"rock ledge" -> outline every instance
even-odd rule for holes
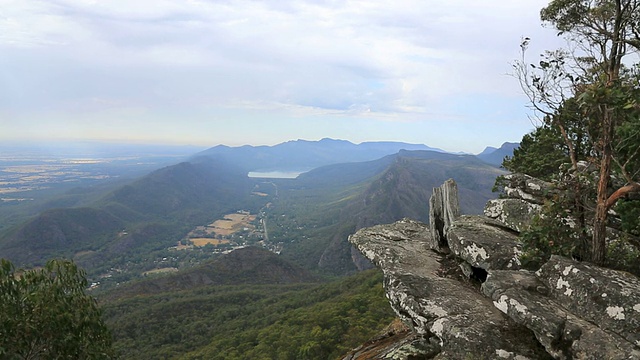
[[[490,216],[459,216],[456,184],[451,180],[433,192],[430,224],[436,228],[406,218],[395,223],[362,229],[350,236],[349,241],[366,257],[383,270],[386,295],[394,311],[410,330],[396,346],[385,344],[388,351],[368,352],[371,359],[640,359],[640,279],[627,273],[601,268],[555,256],[536,273],[520,270],[518,233],[529,221],[538,204],[537,196],[543,193],[545,184],[527,177],[513,175],[510,192],[518,199],[516,203],[505,202],[501,205],[490,202],[485,210]],[[344,359],[362,359],[352,354]],[[514,207],[523,211],[512,211]]]

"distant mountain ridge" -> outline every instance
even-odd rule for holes
[[[519,143],[504,142],[500,148],[490,147],[486,147],[484,151],[477,155],[476,156],[487,163],[492,164],[497,166],[501,166],[502,162],[506,156],[512,156],[515,149],[519,147]]]
[[[329,164],[359,162],[374,160],[397,152],[401,150],[427,150],[439,152],[445,151],[420,144],[412,144],[400,142],[366,142],[355,144],[345,140],[338,140],[325,138],[318,141],[297,140],[285,142],[272,146],[254,146],[246,145],[238,147],[231,147],[223,145],[216,146],[196,154],[193,158],[204,157],[216,157],[241,166],[248,171],[293,170],[308,170]]]

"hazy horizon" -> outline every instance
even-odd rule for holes
[[[459,153],[464,153],[477,155],[488,148],[500,148],[505,142],[498,144],[488,144],[480,151],[474,153],[470,153],[459,150],[455,150],[449,151],[437,148],[429,144],[382,140],[380,141],[373,141],[353,142],[345,139],[324,138],[316,140],[302,139],[292,139],[274,144],[242,144],[238,145],[220,144],[214,144],[207,146],[203,146],[187,144],[179,144],[152,142],[147,142],[119,140],[94,140],[90,139],[80,140],[66,140],[52,139],[43,141],[35,140],[11,140],[0,142],[0,149],[28,149],[45,151],[52,150],[84,150],[89,152],[119,150],[119,151],[134,150],[152,150],[169,149],[176,152],[188,154],[195,153],[218,146],[238,147],[247,146],[274,146],[289,142],[301,141],[318,142],[322,140],[347,141],[355,145],[366,143],[386,142],[403,143],[414,145],[424,145],[431,148],[454,154]]]
[[[0,78],[5,85],[0,90],[0,141],[92,140],[203,146],[273,145],[292,139],[317,140],[328,137],[359,143],[367,141],[395,141],[426,145],[452,152],[480,153],[484,147],[518,141],[533,128],[518,81],[509,75],[512,62],[520,57],[520,42],[524,35],[531,38],[530,55],[534,60],[543,49],[555,49],[563,44],[553,30],[540,26],[539,11],[548,1],[532,0],[514,2],[457,0],[449,2],[408,0],[397,2],[318,2],[305,0],[256,2],[240,0],[225,2],[149,0],[97,2],[19,0],[5,3],[0,24]]]

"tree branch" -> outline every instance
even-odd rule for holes
[[[640,183],[635,182],[630,184],[629,184],[622,187],[617,190],[607,198],[605,205],[607,210],[611,208],[619,199],[625,196],[630,193],[640,192]]]

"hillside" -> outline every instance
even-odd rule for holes
[[[114,336],[114,344],[123,359],[154,359],[165,358],[188,359],[255,359],[260,358],[281,359],[312,358],[319,359],[336,358],[371,337],[392,320],[393,314],[383,294],[381,272],[369,271],[326,284],[317,283],[241,285],[211,285],[189,290],[162,292],[152,295],[132,294],[128,297],[110,301],[100,300],[106,321]]]
[[[0,242],[0,253],[18,265],[39,265],[52,256],[75,258],[82,265],[91,269],[105,266],[115,259],[124,256],[137,257],[158,249],[162,249],[175,244],[192,227],[216,218],[227,212],[243,209],[255,210],[263,206],[264,200],[251,197],[252,182],[244,172],[229,164],[213,159],[203,159],[197,162],[182,163],[157,170],[131,183],[112,191],[89,207],[79,208],[60,208],[46,211],[9,232]],[[123,258],[118,261],[131,261]]]
[[[0,252],[3,258],[10,259],[18,264],[41,264],[46,258],[59,257],[69,257],[77,252],[94,250],[123,228],[125,223],[122,219],[104,210],[93,208],[68,208],[47,210],[19,228],[6,240],[0,244]]]
[[[47,210],[70,207],[91,207],[95,201],[112,191],[159,168],[175,164],[191,155],[200,149],[194,147],[158,146],[96,142],[82,142],[66,141],[62,142],[22,141],[20,142],[0,142],[0,234],[34,216]]]
[[[226,255],[215,258],[204,263],[174,274],[153,277],[118,288],[110,292],[105,298],[112,299],[138,295],[148,295],[166,292],[189,290],[207,286],[253,284],[253,285],[276,284],[288,284],[318,282],[319,278],[306,270],[285,260],[267,249],[256,247],[247,247],[235,250]]]
[[[249,358],[282,354],[294,358],[334,358],[367,339],[389,322],[392,316],[382,292],[380,273],[358,272],[371,266],[347,241],[347,237],[360,228],[410,217],[428,222],[428,202],[432,189],[449,178],[455,178],[459,185],[463,213],[479,213],[487,199],[493,197],[490,189],[501,170],[470,155],[456,155],[433,151],[402,151],[373,160],[333,164],[318,167],[293,179],[262,179],[247,177],[247,164],[230,163],[230,158],[202,156],[158,170],[114,190],[85,207],[48,210],[18,227],[0,241],[0,253],[26,263],[36,264],[51,256],[71,257],[88,270],[91,282],[99,285],[95,292],[104,306],[108,324],[114,331],[117,347],[125,358]],[[264,247],[246,247],[222,256],[217,245],[176,249],[176,244],[195,228],[207,228],[227,214],[251,214],[253,219],[243,234],[254,231],[251,244]],[[238,233],[233,246],[238,248],[246,239]],[[342,280],[322,283],[339,275]]]
[[[461,191],[464,195],[461,201],[461,209],[463,213],[470,214],[482,213],[485,201],[495,196],[491,190],[496,177],[503,172],[493,167],[486,165],[473,156],[437,153],[426,151],[401,151],[395,158],[393,163],[372,183],[362,197],[362,201],[358,201],[359,205],[353,211],[359,218],[358,227],[393,222],[403,217],[408,217],[422,221],[428,222],[428,200],[431,195],[433,188],[447,179],[454,178],[458,183]]]
[[[322,167],[301,175],[298,179],[278,182],[280,196],[273,204],[269,221],[271,242],[283,241],[286,245],[281,255],[304,266],[311,265],[321,270],[337,274],[349,273],[365,266],[347,242],[348,235],[363,227],[395,221],[408,216],[428,223],[428,202],[432,189],[447,179],[454,178],[459,182],[462,211],[469,214],[480,214],[486,201],[495,196],[491,191],[495,178],[504,172],[470,155],[457,155],[426,151],[402,151],[397,154],[374,161],[354,164],[341,164]]]

